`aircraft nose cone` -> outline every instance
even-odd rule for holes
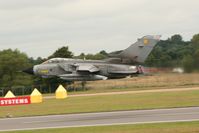
[[[24,73],[27,73],[33,75],[34,74],[33,67],[23,70]]]

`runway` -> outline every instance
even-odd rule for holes
[[[97,93],[85,94],[81,94],[67,95],[70,97],[80,97],[95,96],[101,96],[114,95],[129,94],[133,94],[148,93],[163,92],[176,92],[180,91],[180,92],[184,91],[195,90],[199,90],[199,87],[193,87],[189,88],[174,88],[170,89],[172,88],[166,89],[158,89],[146,90],[126,91],[110,92],[103,92]],[[44,99],[50,99],[55,98],[55,96],[45,96]]]
[[[57,115],[42,116],[32,117],[11,118],[1,119],[0,120],[0,131],[4,131],[25,130],[30,130],[39,129],[54,128],[75,127],[92,126],[113,125],[129,124],[148,123],[170,122],[191,121],[199,121],[199,107],[192,107],[188,108],[184,108],[162,109],[147,110],[125,111],[108,112],[96,113],[87,113],[79,114]]]

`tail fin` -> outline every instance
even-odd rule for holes
[[[118,56],[120,58],[125,59],[129,59],[133,61],[133,62],[142,63],[144,62],[159,40],[161,36],[159,35],[154,36],[148,35],[149,36],[145,36],[140,39],[129,47],[121,52]]]

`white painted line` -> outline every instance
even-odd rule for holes
[[[158,109],[154,109],[138,110],[134,110],[120,111],[104,112],[94,112],[86,113],[72,114],[68,114],[54,115],[38,116],[25,117],[9,118],[4,118],[0,119],[0,121],[9,120],[13,120],[24,119],[28,118],[26,119],[33,118],[41,118],[58,117],[71,116],[75,116],[73,115],[78,116],[92,115],[109,114],[113,114],[126,113],[124,112],[129,113],[133,112],[138,113],[150,112],[161,111],[170,111],[174,110],[175,111],[180,110],[178,111],[184,110],[195,109],[199,109],[199,107],[184,107],[180,108],[168,108]]]

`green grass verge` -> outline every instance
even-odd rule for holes
[[[161,108],[181,107],[194,106],[199,106],[199,90],[195,90],[193,91],[171,92],[163,92],[135,94],[112,95],[104,96],[99,96],[77,97],[70,97],[66,99],[62,100],[50,99],[46,100],[45,99],[43,103],[37,104],[26,105],[14,106],[0,107],[0,117],[5,117],[8,113],[12,115],[13,117],[26,116],[46,115],[55,114],[80,113],[85,112],[98,112],[105,111],[128,110],[146,109]]]
[[[71,128],[55,129],[47,129],[41,130],[27,131],[23,131],[5,132],[8,133],[31,133],[35,132],[40,133],[133,133],[131,132],[136,133],[198,133],[199,131],[199,122],[179,122],[177,123],[164,123],[150,124],[146,124],[128,125],[108,126],[104,126],[88,127]]]

